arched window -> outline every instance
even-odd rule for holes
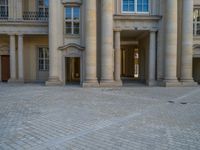
[[[8,19],[8,0],[0,0],[0,18],[6,19],[7,17]]]
[[[122,0],[122,12],[127,13],[148,13],[149,11],[149,0]]]

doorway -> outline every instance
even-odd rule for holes
[[[139,61],[139,50],[138,48],[130,47],[126,46],[128,47],[123,47],[122,49],[121,62],[122,66],[121,73],[122,80],[130,80],[130,79],[134,80],[138,80],[139,78],[139,70],[140,72],[139,67],[140,69],[139,64],[140,66]]]
[[[1,78],[2,82],[7,82],[9,80],[10,76],[10,59],[9,55],[2,55],[1,58]]]
[[[81,77],[80,72],[80,57],[67,57],[65,60],[66,66],[65,64],[66,68],[66,84],[80,84],[80,75]]]

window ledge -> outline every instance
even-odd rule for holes
[[[75,35],[77,34],[65,34],[64,37],[67,38],[80,38],[80,34]]]

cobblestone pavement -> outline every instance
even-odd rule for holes
[[[42,85],[26,84],[25,85],[5,84],[0,83],[0,150],[200,150],[200,87],[190,88],[168,88],[154,87],[156,88],[140,87],[108,88],[95,88],[97,89],[74,87],[46,87]]]

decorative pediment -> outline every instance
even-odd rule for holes
[[[65,4],[76,4],[81,5],[82,4],[82,0],[62,0],[62,3]]]
[[[69,44],[62,46],[57,49],[62,50],[68,50],[69,48],[73,48],[78,50],[83,51],[85,48],[75,43],[69,43]]]

